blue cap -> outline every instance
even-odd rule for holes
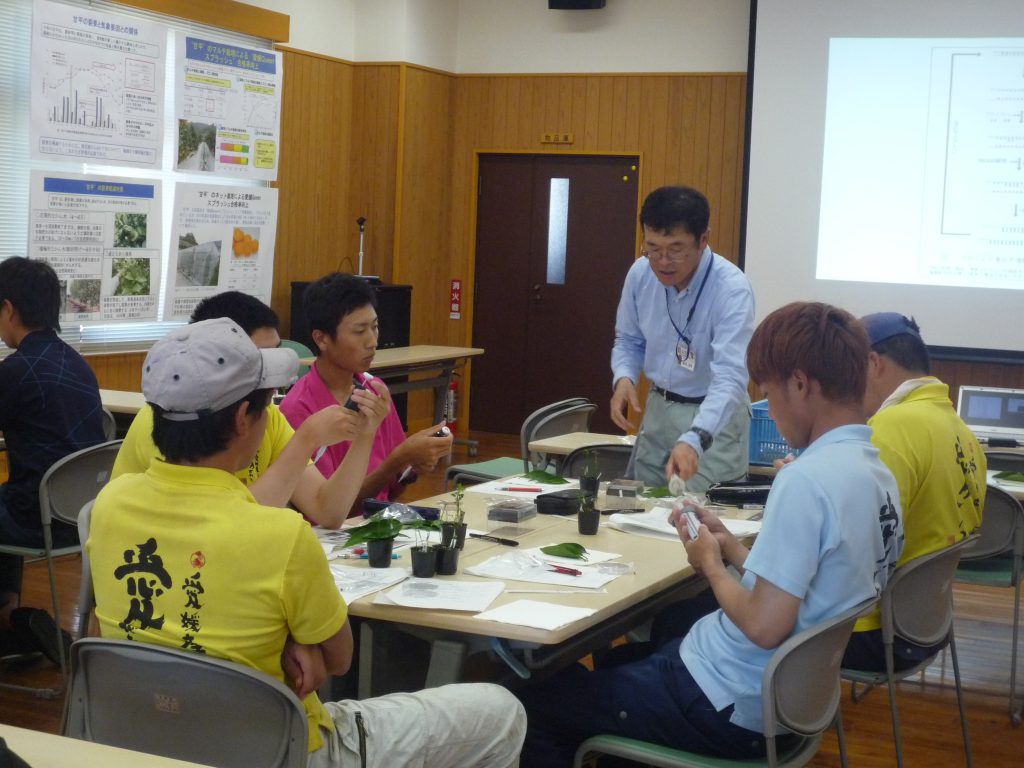
[[[913,336],[922,341],[918,328],[914,320],[896,312],[882,312],[864,316],[860,319],[867,331],[870,343],[872,347],[892,337],[905,334]]]

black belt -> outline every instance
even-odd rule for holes
[[[684,396],[664,389],[656,385],[652,385],[652,389],[668,401],[684,404],[701,404],[705,400],[705,396],[693,397]]]

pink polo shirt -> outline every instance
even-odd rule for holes
[[[296,429],[313,413],[338,403],[319,373],[314,364],[307,374],[299,379],[280,404],[280,409],[294,429]],[[374,471],[394,449],[406,439],[395,405],[391,403],[389,413],[378,427],[368,463],[367,473]],[[316,465],[324,477],[331,477],[349,450],[350,442],[345,441],[328,447]],[[403,488],[396,477],[375,496],[380,500],[389,501],[397,497]],[[358,374],[364,384],[374,378],[368,374]]]

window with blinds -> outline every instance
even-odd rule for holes
[[[249,47],[272,48],[272,41],[248,36],[124,6],[103,0],[60,0],[66,5],[92,8],[157,22],[168,28],[164,112],[165,127],[163,159],[160,172],[126,167],[81,163],[34,161],[29,159],[31,29],[33,0],[0,0],[0,258],[28,254],[29,190],[31,170],[116,176],[130,178],[160,179],[162,183],[163,229],[161,235],[162,285],[168,280],[169,242],[176,182],[198,182],[222,185],[267,186],[261,182],[218,177],[212,181],[209,174],[189,174],[172,170],[176,130],[174,100],[176,35],[197,34]],[[152,342],[182,323],[163,321],[164,309],[162,299],[156,322],[83,325],[62,323],[62,338],[84,353],[124,352],[146,350]],[[0,355],[8,351],[0,342]]]

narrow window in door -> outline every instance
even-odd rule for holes
[[[550,183],[550,192],[548,234],[547,269],[547,283],[552,284],[564,284],[566,260],[568,207],[569,201],[569,178],[551,178]]]

